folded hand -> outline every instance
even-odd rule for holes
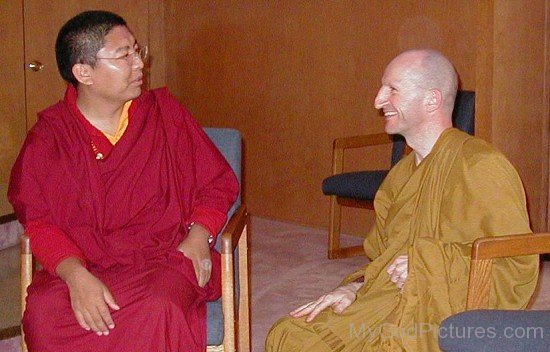
[[[93,275],[74,258],[68,258],[58,266],[57,271],[68,285],[72,309],[79,324],[82,328],[93,331],[100,336],[109,334],[109,330],[114,328],[115,325],[110,313],[109,308],[116,310],[120,309],[106,285]]]

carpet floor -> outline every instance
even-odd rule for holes
[[[251,294],[252,352],[262,352],[266,335],[273,323],[288,312],[302,304],[306,303],[337,286],[345,275],[367,264],[365,257],[358,257],[334,260],[328,260],[326,256],[327,240],[326,230],[309,228],[261,218],[252,218],[250,226],[251,268]],[[534,298],[532,309],[550,309],[550,262],[544,262],[538,291]],[[0,341],[0,352],[19,352],[19,337]],[[343,245],[353,245],[362,243],[358,237],[343,236]]]

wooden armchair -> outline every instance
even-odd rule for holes
[[[492,310],[486,309],[488,305],[491,282],[491,268],[493,259],[518,256],[550,253],[550,233],[535,233],[537,234],[514,235],[489,238],[481,238],[475,241],[472,248],[466,311],[452,316],[444,320],[441,324],[439,338],[439,345],[442,350],[447,352],[484,351],[547,351],[550,338],[550,311]],[[511,333],[521,331],[523,335],[515,335]],[[477,333],[465,334],[464,331],[474,331]],[[530,331],[532,336],[524,335]]]
[[[227,352],[241,351],[246,352],[250,351],[250,308],[247,223],[248,217],[245,205],[241,204],[241,195],[228,213],[229,220],[219,237],[215,248],[221,252],[222,278],[222,297],[217,301],[207,303],[208,316],[207,321],[207,351],[212,352],[222,351]],[[223,128],[206,128],[205,131],[224,156],[241,182],[241,137],[239,131]],[[27,288],[31,283],[36,264],[33,257],[28,236],[23,235],[21,242],[21,300],[22,312],[25,312]],[[27,352],[22,325],[21,333],[22,351]]]

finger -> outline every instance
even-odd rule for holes
[[[99,335],[108,335],[109,331],[109,330],[106,325],[101,314],[99,307],[96,307],[95,312],[91,314],[93,318],[96,326],[98,330],[97,333]],[[105,308],[106,310],[106,305]]]
[[[301,311],[315,303],[317,301],[311,301],[295,309],[288,314],[293,315]]]
[[[105,289],[103,292],[104,299],[107,304],[111,309],[115,310],[119,310],[120,308],[116,302],[114,298],[108,289]]]
[[[201,267],[201,277],[199,285],[200,287],[204,287],[207,283],[209,281],[211,274],[212,263],[210,259],[204,259],[200,261]]]
[[[212,261],[209,259],[205,259],[201,260],[201,265],[203,269],[210,271],[212,267]]]
[[[332,308],[335,313],[340,313],[344,311],[349,305],[351,303],[350,301],[346,299],[343,299],[339,301],[332,305]]]
[[[115,325],[113,321],[107,305],[103,305],[100,307],[98,307],[98,311],[104,324],[104,325],[109,328],[103,331],[108,334],[108,329],[113,329]]]
[[[192,261],[197,281],[197,283],[199,283],[200,277],[200,266],[198,262],[198,260],[194,259]]]
[[[311,322],[317,315],[330,306],[335,302],[327,296],[327,298],[321,302],[317,304],[311,312],[306,319],[306,322]]]
[[[307,305],[301,307],[291,312],[290,315],[296,318],[298,318],[306,315],[310,313],[314,308],[317,303],[316,302],[311,302]]]
[[[92,316],[88,311],[85,311],[81,314],[83,314],[83,317],[88,326],[90,326],[91,330],[95,332],[96,334],[101,335],[101,333],[96,324],[95,321]]]
[[[313,301],[302,307],[298,309],[293,312],[292,316],[296,318],[302,317],[309,314],[320,304],[326,299],[327,295],[324,295],[315,301]]]
[[[402,262],[404,263],[399,263],[396,267],[396,271],[400,272],[401,273],[406,272],[407,270],[407,266],[408,268],[407,262]]]
[[[200,268],[199,272],[198,283],[199,287],[201,287],[201,288],[205,286],[205,277],[206,273],[204,269]]]
[[[394,271],[390,277],[390,281],[394,283],[397,283],[398,280],[400,276],[400,275],[401,274],[396,271]]]
[[[75,311],[75,316],[80,326],[84,329],[88,331],[92,330],[91,329],[91,327],[86,322],[84,318],[82,313],[79,311]]]

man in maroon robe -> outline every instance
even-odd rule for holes
[[[206,346],[206,302],[220,297],[220,255],[212,248],[216,235],[224,225],[227,211],[237,197],[239,187],[235,176],[223,157],[188,112],[164,89],[141,91],[144,48],[140,48],[121,16],[102,11],[83,12],[66,23],[59,32],[56,44],[56,56],[61,75],[69,84],[63,100],[40,113],[38,121],[30,131],[12,172],[8,196],[29,237],[34,254],[45,270],[37,272],[29,289],[23,324],[27,344],[31,351],[204,351]]]

